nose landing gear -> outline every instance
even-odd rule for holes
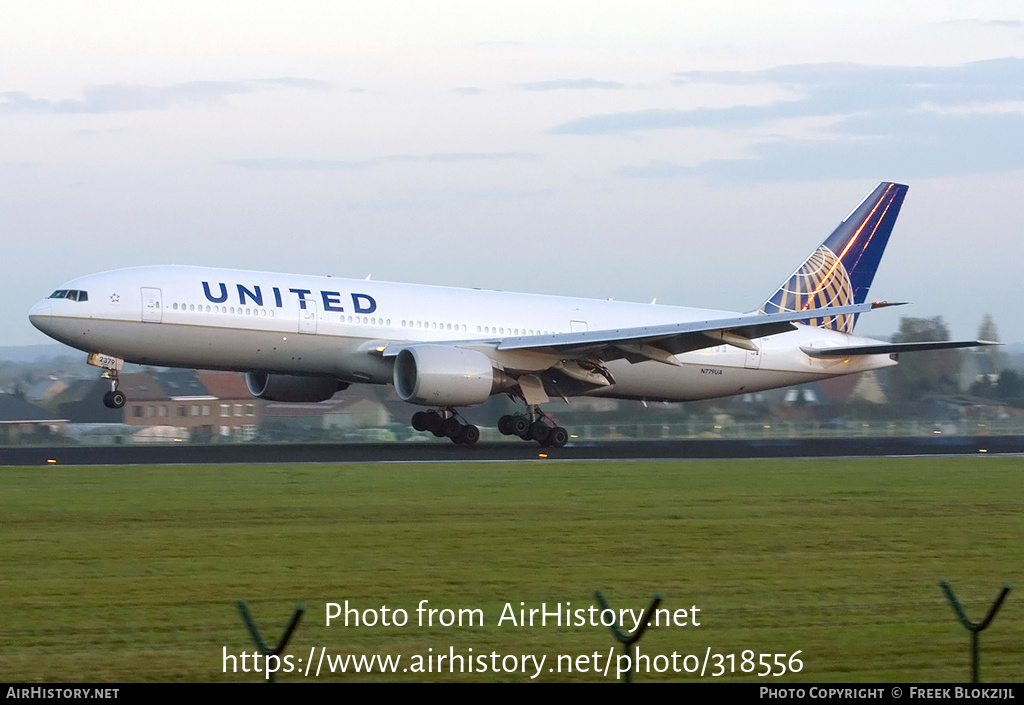
[[[106,407],[114,409],[123,408],[127,400],[126,395],[118,390],[119,378],[119,372],[123,367],[124,361],[119,358],[99,353],[91,353],[87,359],[88,364],[104,369],[101,378],[110,380],[111,390],[103,395],[103,402]]]

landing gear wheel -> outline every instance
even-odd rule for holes
[[[529,430],[530,434],[530,438],[539,442],[541,445],[545,445],[552,430],[552,427],[546,423],[543,419],[539,419],[532,424]]]
[[[473,445],[477,443],[480,437],[480,432],[478,427],[472,424],[468,424],[461,427],[461,428],[457,439],[453,439],[458,443],[466,445]]]
[[[510,435],[515,435],[528,440],[527,435],[530,430],[530,423],[527,417],[519,414],[513,416],[509,426],[511,433]]]
[[[113,408],[119,409],[124,407],[127,401],[125,393],[120,391],[115,391],[111,393],[111,404]]]
[[[559,448],[565,446],[569,439],[569,435],[565,428],[557,426],[551,429],[545,444],[550,447]]]
[[[445,437],[457,440],[463,427],[455,417],[448,417],[441,422],[438,436]]]
[[[441,425],[443,420],[440,414],[435,411],[428,411],[426,412],[417,412],[423,414],[420,421],[423,429],[430,432],[439,437],[444,435],[440,433]]]
[[[417,412],[412,415],[411,424],[415,431],[421,432],[428,430],[426,418],[427,416],[427,412]]]
[[[126,395],[120,391],[111,391],[104,394],[103,402],[106,407],[114,409],[120,409],[124,407],[126,403]]]

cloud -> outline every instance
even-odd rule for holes
[[[721,108],[653,109],[588,116],[554,126],[549,133],[563,135],[599,135],[697,127],[753,127],[784,119],[806,117],[841,116],[860,112],[897,109],[916,110],[925,105],[952,107],[978,103],[1024,99],[1024,58],[1006,58],[972,63],[955,67],[881,67],[846,64],[815,64],[779,67],[757,72],[688,72],[675,74],[677,83],[711,83],[737,85],[768,84],[786,86],[804,97],[758,105],[743,105]]]
[[[1024,58],[1004,58],[948,67],[895,67],[842,64],[819,64],[779,67],[757,72],[692,72],[676,74],[677,82],[785,86],[799,97],[760,105],[741,105],[722,108],[654,109],[583,117],[551,128],[552,135],[617,135],[690,128],[752,130],[751,144],[743,158],[688,165],[662,160],[619,168],[616,175],[632,178],[670,178],[699,175],[730,179],[818,178],[822,176],[901,178],[1014,170],[1024,170],[1024,81]],[[808,118],[827,119],[827,124],[813,139],[779,138],[783,121]]]
[[[564,79],[524,83],[518,85],[526,91],[581,90],[620,90],[626,88],[623,84],[613,81],[601,81],[590,78],[582,79]]]
[[[688,166],[661,160],[653,160],[644,165],[626,165],[616,170],[615,175],[629,178],[652,179],[668,179],[694,176],[697,172],[695,166]]]
[[[651,109],[638,111],[596,115],[567,122],[552,128],[549,133],[563,135],[590,135],[619,134],[671,129],[705,127],[753,127],[766,121],[765,110],[763,106],[735,106],[730,108],[681,110],[669,109]],[[784,103],[773,104],[772,110],[778,117],[790,111],[795,117],[801,111]]]
[[[827,178],[867,178],[901,180],[916,178],[1024,170],[1024,115],[1012,113],[954,114],[947,115],[929,111],[914,114],[854,116],[834,126],[835,137],[825,140],[773,140],[752,145],[744,158],[706,161],[698,164],[686,165],[665,161],[652,161],[642,165],[626,165],[616,170],[616,175],[629,178],[665,179],[692,176],[703,176],[729,181],[797,180]]]
[[[460,94],[467,95],[477,95],[483,93],[484,89],[476,87],[467,86],[465,87],[458,87],[454,89],[455,92]]]
[[[256,85],[264,85],[274,87],[283,87],[303,89],[318,90],[326,89],[331,85],[327,82],[313,79],[307,79],[295,77],[277,77],[279,78],[257,79],[247,82]]]
[[[523,152],[507,152],[503,153],[436,153],[424,155],[399,154],[359,161],[321,159],[260,158],[228,160],[222,163],[254,171],[339,171],[369,168],[388,163],[456,163],[514,160],[519,161],[539,161],[543,158],[538,154]]]
[[[195,81],[163,86],[150,86],[131,84],[106,84],[83,89],[83,98],[55,100],[35,98],[24,92],[0,92],[0,113],[81,114],[95,114],[164,109],[173,106],[192,103],[218,103],[230,96],[275,88],[320,89],[326,87],[327,83],[306,79],[286,77],[243,81]]]
[[[539,161],[543,158],[539,154],[524,152],[500,152],[496,153],[437,153],[426,155],[392,155],[383,157],[376,161],[395,162],[441,162],[445,163],[464,162],[506,160],[529,161]]]
[[[493,41],[484,41],[476,42],[473,46],[482,49],[495,49],[518,48],[527,47],[531,45],[528,42],[516,40],[495,40]]]
[[[945,21],[941,24],[977,25],[985,27],[1003,28],[1016,29],[1024,27],[1024,21],[1017,19],[991,19],[987,20],[981,19],[957,19]]]
[[[363,168],[369,162],[358,162],[339,160],[317,159],[256,158],[242,159],[227,160],[222,163],[253,171],[337,171]]]

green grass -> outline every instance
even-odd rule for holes
[[[253,651],[233,602],[245,598],[269,641],[277,638],[298,601],[309,608],[287,653],[306,659],[312,646],[336,654],[396,654],[457,653],[548,654],[548,667],[557,654],[607,654],[613,638],[605,627],[497,627],[502,607],[572,602],[572,608],[590,607],[594,589],[603,589],[613,607],[643,608],[660,591],[669,610],[699,606],[701,626],[652,628],[638,643],[645,654],[800,652],[804,670],[772,681],[963,681],[969,677],[968,634],[958,623],[938,584],[948,578],[974,620],[982,618],[1005,581],[1018,585],[981,639],[983,681],[1022,681],[1024,668],[1024,459],[983,457],[950,459],[275,466],[8,468],[0,470],[0,679],[8,681],[254,681],[257,675],[221,673],[222,652]],[[404,608],[411,617],[406,627],[325,626],[325,603],[347,601],[361,609]],[[480,608],[486,616],[485,627],[417,627],[415,607],[423,599],[433,608]],[[376,674],[360,679],[529,680],[521,674]],[[540,680],[606,680],[593,674],[542,674]],[[696,675],[640,674],[636,680],[694,680]],[[304,680],[295,674],[279,676],[281,682]],[[739,672],[729,678],[759,680]]]

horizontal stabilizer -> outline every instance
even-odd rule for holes
[[[888,343],[869,345],[815,348],[811,347],[801,347],[802,351],[812,357],[820,358],[837,357],[847,357],[863,355],[890,354],[946,349],[964,348],[994,345],[1000,345],[1000,343],[988,341],[929,341],[927,342]]]

